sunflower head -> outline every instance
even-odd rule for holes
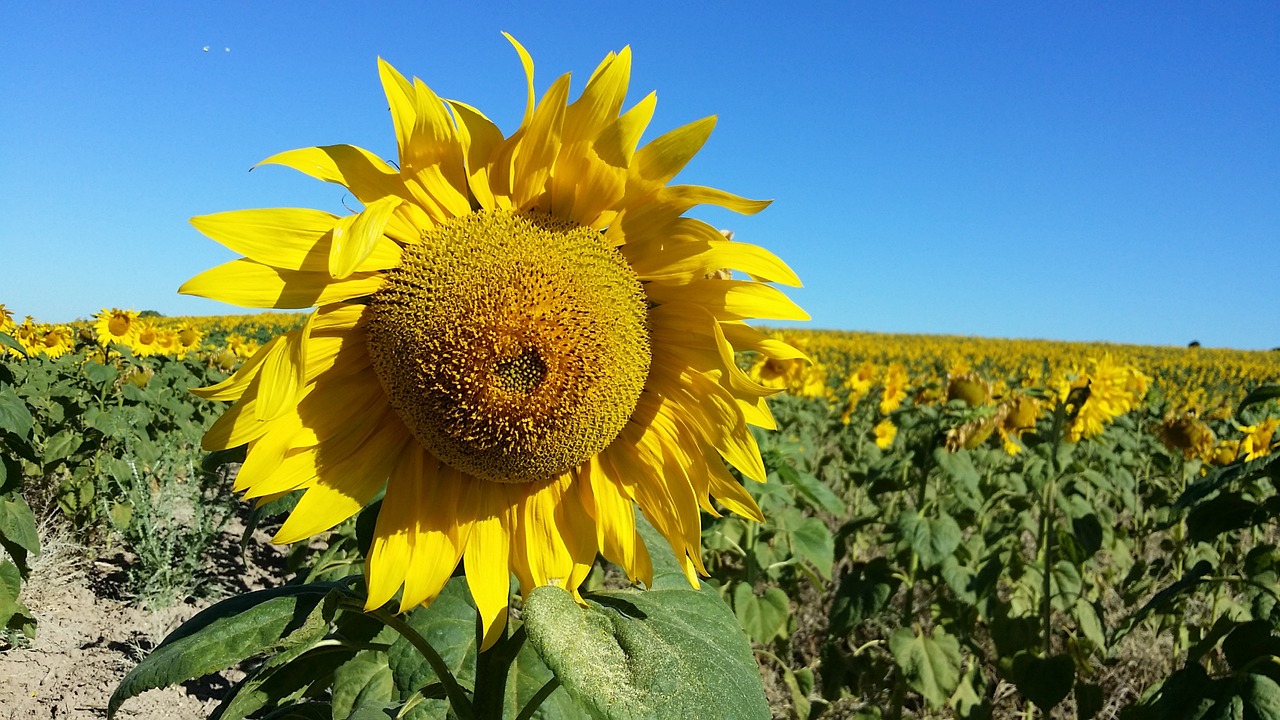
[[[138,335],[140,322],[138,311],[115,308],[108,309],[104,308],[95,316],[93,326],[97,340],[103,347],[108,347],[112,344],[119,344],[131,347]]]
[[[737,368],[735,351],[754,350],[767,363],[807,362],[802,352],[743,323],[748,319],[808,319],[772,282],[799,285],[792,271],[768,251],[728,238],[685,212],[704,203],[751,215],[768,205],[711,188],[669,184],[707,139],[715,119],[698,120],[639,145],[654,110],[653,94],[623,110],[632,61],[629,48],[607,55],[573,102],[565,74],[538,101],[533,94],[533,61],[512,39],[527,75],[524,119],[509,136],[471,105],[440,97],[380,60],[379,70],[400,152],[395,165],[354,146],[338,145],[287,151],[267,160],[346,187],[364,208],[347,216],[297,209],[245,210],[194,218],[196,228],[246,256],[192,278],[181,291],[252,307],[315,308],[302,326],[258,348],[229,379],[198,394],[237,403],[205,435],[206,449],[249,446],[236,486],[250,498],[303,491],[275,540],[290,543],[330,529],[385,490],[366,566],[370,608],[399,596],[401,610],[432,600],[461,560],[491,644],[504,623],[511,572],[524,590],[555,583],[576,593],[599,553],[619,564],[636,583],[652,579],[648,552],[636,531],[637,506],[668,540],[692,584],[701,572],[699,510],[715,506],[758,520],[760,510],[725,465],[763,482],[765,469],[748,426],[774,427],[763,398],[774,391]]]

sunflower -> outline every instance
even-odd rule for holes
[[[0,333],[12,335],[17,326],[13,318],[13,313],[4,304],[0,303]]]
[[[75,332],[69,327],[64,325],[52,326],[45,325],[40,329],[44,332],[39,338],[38,350],[52,360],[74,351],[75,345]]]
[[[143,357],[155,355],[161,352],[159,340],[160,331],[152,322],[142,321],[137,324],[136,333],[130,345],[136,356]]]
[[[180,326],[177,332],[177,338],[179,343],[178,356],[182,357],[198,349],[203,339],[203,333],[191,323],[187,322]]]
[[[112,344],[118,344],[132,346],[137,337],[139,329],[139,315],[137,311],[114,308],[109,309],[103,308],[95,317],[93,325],[97,340],[103,347],[108,347]]]
[[[886,418],[880,421],[873,429],[873,433],[876,446],[882,450],[886,450],[892,445],[897,433],[897,426],[890,419]]]
[[[528,97],[521,126],[508,137],[471,105],[438,98],[420,79],[409,80],[384,61],[377,63],[399,146],[398,166],[354,146],[336,145],[287,151],[264,160],[346,187],[364,208],[345,217],[304,209],[245,210],[193,218],[197,229],[245,256],[196,276],[179,291],[249,307],[314,308],[301,328],[271,340],[225,382],[198,392],[205,398],[236,401],[203,438],[206,450],[249,445],[235,487],[251,499],[304,490],[274,541],[298,542],[347,520],[386,488],[365,570],[370,609],[400,596],[400,611],[432,601],[460,561],[480,613],[487,649],[505,628],[510,572],[524,592],[551,583],[577,594],[598,553],[622,567],[633,582],[650,582],[653,568],[636,528],[636,505],[668,540],[692,585],[702,573],[699,509],[716,513],[711,497],[736,514],[759,520],[761,511],[721,460],[757,482],[766,474],[749,426],[776,427],[763,398],[773,392],[750,379],[735,364],[736,349],[783,359],[796,350],[743,324],[748,318],[807,319],[807,315],[767,281],[800,285],[786,264],[757,246],[727,241],[712,225],[683,215],[701,203],[752,215],[768,205],[712,188],[668,184],[708,138],[715,118],[695,121],[636,148],[655,108],[653,93],[622,113],[632,63],[629,47],[604,58],[577,101],[568,102],[569,76],[564,75],[535,103],[531,56],[508,35],[524,66]],[[726,266],[759,281],[706,278]]]

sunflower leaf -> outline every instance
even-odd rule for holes
[[[697,590],[671,582],[647,591],[623,590],[587,595],[587,607],[580,607],[569,593],[554,587],[539,587],[530,593],[524,605],[525,628],[530,642],[570,696],[599,718],[771,717],[759,673],[748,642],[736,618],[714,587],[707,585]],[[646,521],[637,523],[653,558],[656,576],[663,574],[670,548]]]
[[[323,601],[332,593],[339,591],[335,583],[315,583],[309,585],[274,588],[227,599],[203,611],[172,633],[124,678],[111,697],[108,706],[108,718],[113,716],[124,701],[147,690],[171,685],[225,669],[253,656],[283,652],[302,646],[311,646],[327,633],[337,604]]]

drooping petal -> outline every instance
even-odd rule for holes
[[[535,485],[529,492],[522,506],[521,525],[531,578],[535,586],[554,585],[568,590],[578,597],[577,588],[586,577],[597,554],[596,531],[594,523],[582,504],[580,495],[574,486],[575,480],[571,474],[567,473]]]
[[[480,614],[482,633],[481,651],[486,650],[498,640],[505,628],[510,596],[510,564],[511,534],[516,522],[514,509],[524,488],[501,483],[493,483],[471,478],[469,482],[486,484],[468,494],[467,502],[458,511],[463,521],[471,520],[471,530],[463,553],[467,582]]]

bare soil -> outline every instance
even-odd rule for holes
[[[108,699],[124,676],[170,632],[221,597],[283,583],[283,551],[267,543],[267,534],[257,531],[246,558],[241,555],[239,542],[244,526],[234,517],[211,552],[198,597],[186,596],[165,607],[151,608],[125,595],[125,582],[132,559],[121,553],[89,563],[73,549],[59,551],[60,557],[37,565],[23,591],[24,600],[38,620],[37,636],[29,644],[0,652],[0,720],[99,720],[106,717]],[[230,686],[230,676],[215,675],[163,689],[152,690],[125,702],[115,717],[121,720],[176,720],[206,718]]]

